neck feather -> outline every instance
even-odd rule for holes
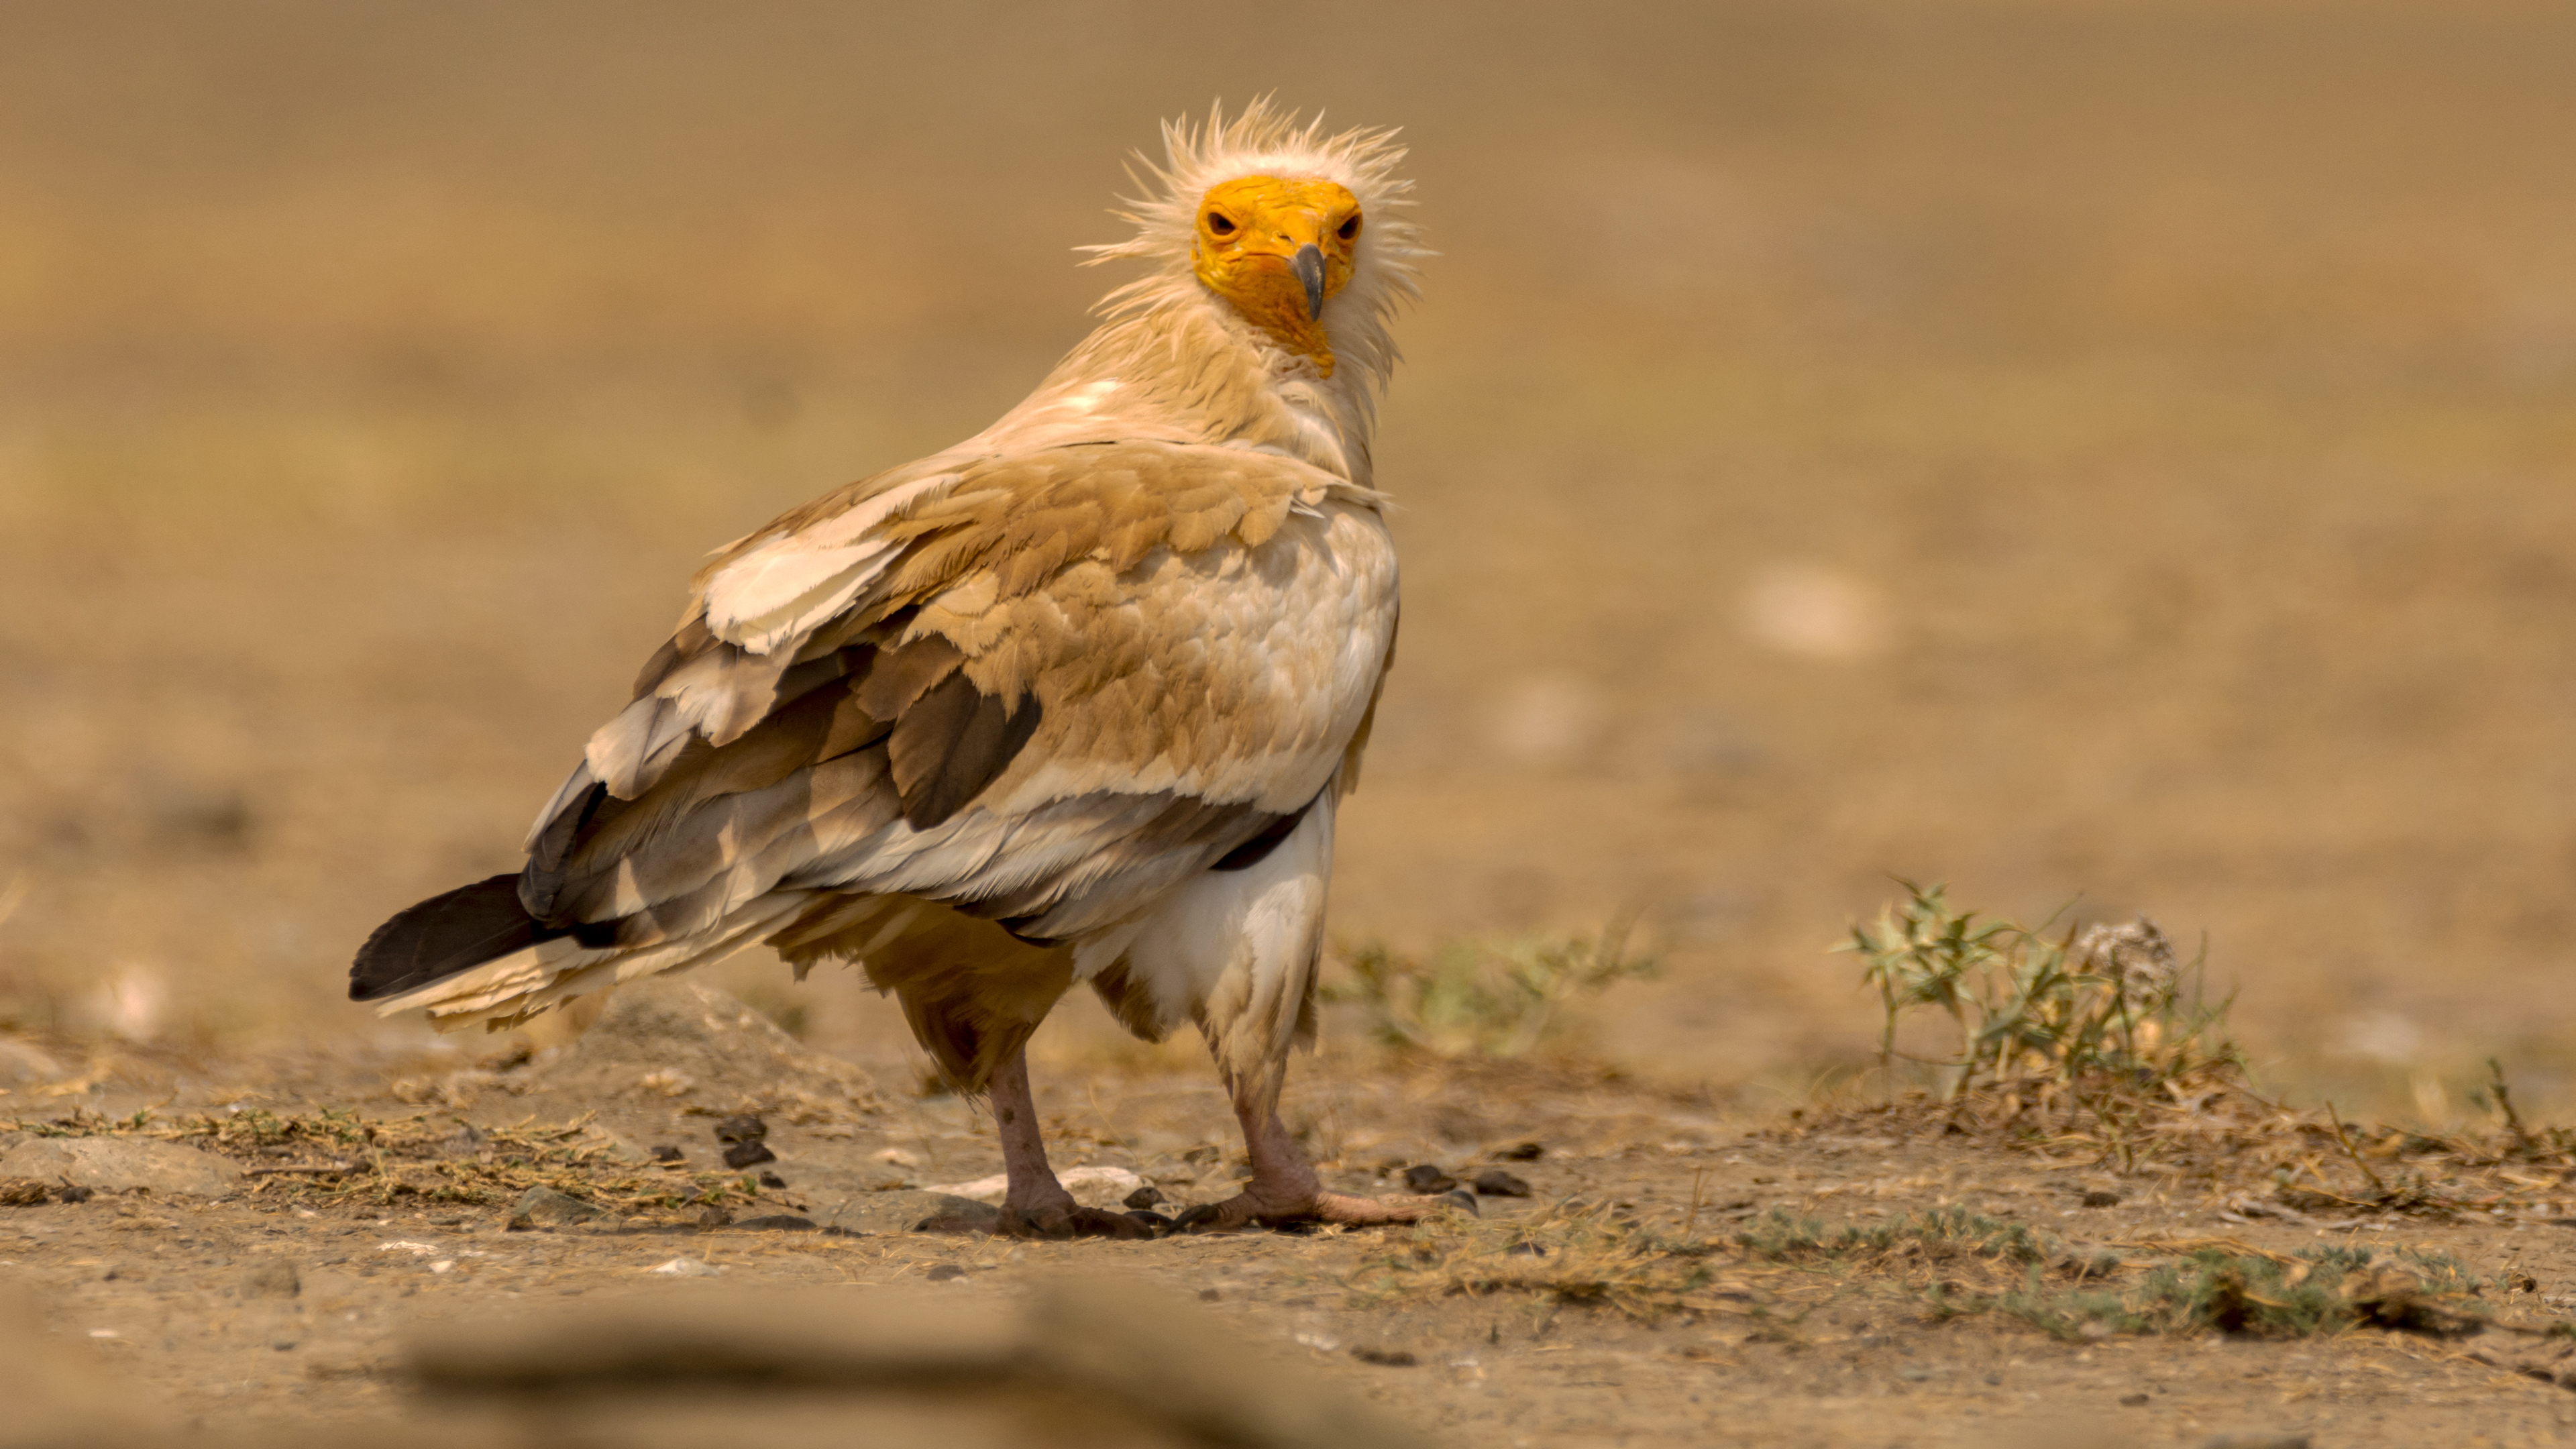
[[[1354,361],[1385,355],[1384,345],[1343,348],[1343,326],[1364,327],[1374,318],[1325,319],[1344,363],[1326,378],[1310,359],[1283,347],[1194,285],[1104,324],[1065,358],[1026,400],[959,451],[1002,451],[1116,439],[1250,447],[1294,457],[1365,487],[1372,487],[1370,449],[1378,369]]]

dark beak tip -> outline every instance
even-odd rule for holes
[[[1325,297],[1325,263],[1320,249],[1312,244],[1301,246],[1291,260],[1291,268],[1304,285],[1309,305],[1309,320],[1318,320]]]

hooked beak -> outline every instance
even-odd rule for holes
[[[1290,269],[1304,285],[1308,304],[1310,321],[1318,320],[1325,298],[1326,270],[1323,255],[1316,245],[1310,243],[1300,247],[1289,260]]]

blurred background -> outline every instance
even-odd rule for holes
[[[1911,875],[2021,916],[2148,914],[2208,958],[2267,1083],[2441,1119],[2497,1053],[2540,1107],[2576,1108],[2576,375],[2576,16],[2562,6],[2157,0],[1613,5],[834,4],[820,2],[7,4],[0,18],[0,1021],[204,1045],[409,1041],[341,999],[350,951],[392,909],[516,862],[519,835],[675,616],[696,559],[787,505],[976,431],[1036,382],[1116,277],[1074,265],[1160,119],[1269,91],[1338,122],[1403,126],[1433,260],[1377,448],[1407,569],[1404,650],[1338,857],[1336,932],[1408,945],[1641,916],[1668,970],[1601,1001],[1594,1046],[1639,1073],[1779,1103],[1870,1050],[1876,1015],[1829,944]],[[892,1030],[848,977],[819,976],[795,998],[811,1031]]]

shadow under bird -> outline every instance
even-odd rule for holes
[[[682,625],[642,669],[632,703],[602,727],[527,837],[525,869],[453,890],[395,915],[357,953],[350,994],[388,1014],[421,1011],[439,1028],[510,1025],[621,981],[688,969],[765,942],[803,974],[819,961],[851,962],[900,1003],[917,1038],[955,1086],[989,1098],[1008,1170],[1002,1232],[1144,1236],[1146,1223],[1076,1204],[1047,1164],[1026,1065],[1025,1041],[1064,992],[1086,984],[1141,1038],[1197,1025],[1231,1094],[1254,1172],[1241,1194],[1185,1213],[1183,1226],[1408,1221],[1448,1200],[1330,1194],[1275,1112],[1291,1047],[1311,1040],[1335,813],[1353,787],[1397,631],[1397,567],[1370,461],[1374,408],[1396,359],[1390,317],[1415,292],[1406,193],[1391,132],[1325,130],[1259,102],[1238,116],[1170,125],[1128,240],[1088,250],[1150,269],[1103,302],[1104,321],[1020,405],[965,443],[826,494],[727,547],[697,576]]]

